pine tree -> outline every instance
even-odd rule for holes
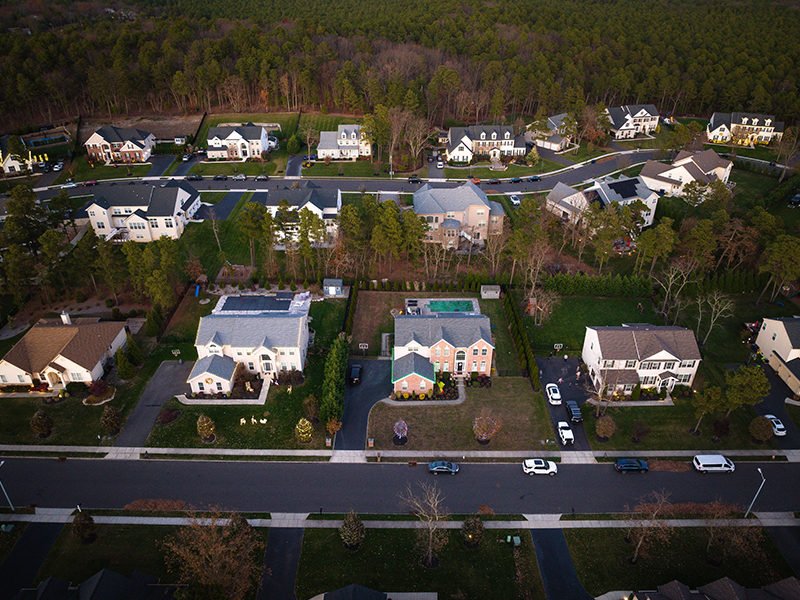
[[[145,326],[145,335],[152,337],[156,336],[161,332],[162,321],[161,317],[156,308],[154,307],[147,315]]]
[[[119,377],[124,380],[132,379],[136,374],[135,368],[128,359],[122,348],[119,348],[115,355],[115,361],[117,368]]]
[[[71,528],[72,533],[81,540],[89,540],[96,530],[96,526],[92,517],[88,514],[82,511],[74,516]]]
[[[365,540],[365,529],[361,519],[352,509],[345,517],[339,529],[339,533],[342,540],[346,547],[353,549],[357,548]]]
[[[198,418],[197,425],[197,429],[198,433],[203,440],[209,440],[214,436],[215,428],[213,420],[202,413]]]
[[[309,420],[303,417],[298,422],[295,428],[295,432],[298,438],[301,443],[309,443],[312,439],[313,429],[312,425]]]
[[[137,366],[141,365],[144,360],[144,355],[140,348],[132,336],[129,333],[126,338],[126,353],[128,358],[132,365]]]
[[[471,516],[463,521],[461,531],[465,544],[471,547],[476,547],[481,543],[484,533],[484,526],[482,520],[476,516]]]

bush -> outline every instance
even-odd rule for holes
[[[81,511],[74,516],[71,528],[72,533],[81,540],[89,540],[96,531],[96,526],[92,517],[86,513]]]
[[[85,293],[81,290],[77,290],[75,294],[75,302],[78,303],[82,303],[86,301],[87,297]]]
[[[145,335],[152,337],[159,335],[161,331],[162,319],[158,312],[154,307],[147,315],[145,326]]]
[[[35,412],[30,422],[31,429],[41,437],[45,437],[51,434],[54,423],[52,418],[42,407]]]
[[[113,299],[109,298],[105,300],[105,306],[108,308],[112,308],[114,305],[114,303]]]
[[[120,431],[123,421],[122,412],[114,406],[106,405],[104,408],[101,418],[101,427],[109,433],[114,435]]]
[[[611,417],[607,415],[604,415],[597,421],[596,426],[596,435],[602,438],[610,438],[614,433],[616,429],[616,425]]]
[[[365,538],[365,529],[362,520],[352,509],[344,518],[342,523],[339,528],[339,533],[345,547],[354,549],[359,547]]]
[[[132,336],[128,333],[126,340],[126,353],[128,358],[132,365],[137,366],[141,365],[144,361],[144,355],[140,348]]]
[[[752,437],[756,440],[763,443],[770,439],[773,435],[773,431],[772,422],[767,418],[763,416],[758,416],[752,420],[749,426],[749,431]]]
[[[481,519],[476,516],[471,516],[463,521],[461,531],[465,544],[471,547],[476,547],[481,543],[484,533],[484,526]]]
[[[71,395],[80,395],[87,392],[87,385],[82,382],[68,382],[66,385],[66,391]]]
[[[109,388],[108,383],[104,380],[100,379],[92,382],[89,386],[88,390],[89,394],[94,396],[101,397],[107,393]]]
[[[124,318],[119,308],[120,307],[113,307],[111,315],[112,319],[116,321],[124,320]]]
[[[297,290],[297,286],[294,281],[290,284],[290,289],[293,293],[294,292]]]
[[[641,394],[641,386],[640,384],[636,384],[636,385],[632,391],[631,398],[631,400],[639,401]]]
[[[201,438],[205,440],[211,439],[214,435],[214,430],[215,428],[213,420],[203,414],[198,417],[197,426],[197,431]]]

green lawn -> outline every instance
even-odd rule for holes
[[[72,162],[67,164],[53,183],[53,185],[65,184],[68,178],[73,178],[75,182],[80,182],[93,179],[100,180],[132,177],[137,178],[143,177],[149,173],[152,165],[146,164],[139,164],[133,163],[116,167],[112,166],[106,166],[99,163],[93,166],[87,160],[85,156],[80,156]]]
[[[302,175],[306,178],[331,177],[343,176],[346,177],[367,178],[375,176],[376,169],[380,176],[381,173],[381,165],[375,165],[369,160],[359,160],[355,161],[333,161],[328,165],[321,161],[312,163],[312,167],[302,168]]]
[[[164,173],[161,175],[165,177],[173,175],[173,174],[179,165],[182,164],[182,155],[178,155],[164,172]]]
[[[200,194],[201,202],[209,204],[217,204],[224,199],[228,192],[210,191],[202,192],[201,190]]]
[[[531,341],[532,349],[540,354],[549,352],[556,343],[563,344],[565,349],[574,354],[581,351],[587,326],[618,326],[624,323],[650,323],[663,326],[663,319],[656,314],[649,299],[645,298],[624,298],[567,296],[560,299],[549,319],[540,327],[535,326],[532,318],[528,315],[523,316],[527,331]],[[640,303],[644,309],[637,308]]]
[[[765,175],[744,170],[744,169],[735,168],[731,170],[730,181],[736,184],[734,193],[738,205],[743,200],[749,204],[756,199],[764,196],[775,187],[778,185],[778,178]]]
[[[800,425],[800,406],[795,405],[786,403],[785,408],[789,416],[796,425]]]
[[[494,356],[496,368],[502,370],[519,370],[520,366],[507,321],[504,314],[501,300],[481,300],[479,301],[481,312],[489,317],[491,323],[495,346]]]
[[[732,555],[722,561],[720,566],[713,566],[705,560],[708,540],[705,528],[687,528],[677,529],[669,544],[659,544],[651,549],[647,557],[640,557],[634,566],[627,561],[633,554],[633,546],[625,541],[626,529],[568,529],[564,530],[578,577],[589,594],[597,596],[613,590],[654,590],[659,586],[676,579],[694,589],[726,576],[747,588],[758,588],[795,574],[766,531],[760,552],[743,556]],[[713,558],[719,558],[719,551],[712,546]]]
[[[494,171],[488,166],[479,165],[468,168],[457,168],[445,166],[444,170],[444,174],[447,179],[467,179],[475,177],[485,180],[493,178],[504,179],[515,177],[527,177],[533,175],[541,174],[563,169],[564,166],[547,159],[541,158],[538,164],[532,167],[513,164],[509,165],[507,170],[503,171]]]
[[[627,150],[640,149],[657,149],[663,146],[658,136],[654,139],[647,138],[620,140],[615,140],[613,141]]]
[[[696,121],[701,125],[704,130],[710,121],[711,120],[707,119],[690,117],[688,118],[678,118],[675,120],[684,125],[688,126],[692,121]]]
[[[588,143],[584,141],[585,142],[581,142],[580,147],[577,151],[573,150],[561,154],[562,157],[575,162],[581,162],[607,154],[611,151],[609,148],[596,147],[590,152],[588,148]]]
[[[263,174],[272,175],[276,173],[279,164],[273,160],[266,162],[225,162],[205,161],[196,164],[188,171],[193,174],[199,174],[208,177],[219,174],[223,174],[231,176],[241,173],[251,177]],[[238,182],[229,182],[232,183],[240,183]]]
[[[341,329],[346,300],[337,299],[312,303],[310,314],[313,320],[312,326],[317,333],[315,345],[309,352],[308,364],[305,370],[306,383],[292,388],[274,386],[269,390],[266,404],[262,406],[183,406],[175,400],[168,400],[167,407],[181,410],[182,414],[175,423],[165,426],[156,426],[151,432],[147,445],[153,447],[204,447],[196,432],[196,422],[200,414],[205,414],[215,422],[217,439],[213,447],[232,448],[323,448],[325,435],[324,424],[316,424],[312,444],[301,445],[295,437],[294,428],[302,415],[302,401],[311,394],[320,400],[326,350]],[[252,424],[252,418],[259,420],[266,417],[267,424]],[[241,425],[240,419],[246,419],[246,425]]]
[[[615,176],[618,177],[622,176],[629,177],[635,177],[639,175],[643,168],[645,164],[638,164],[640,165],[635,165],[624,170]]]
[[[437,592],[440,598],[458,598],[507,600],[513,598],[528,598],[532,600],[544,600],[545,595],[530,534],[526,531],[486,530],[482,544],[476,549],[468,549],[462,541],[460,530],[450,531],[448,545],[439,553],[440,565],[434,569],[424,567],[414,549],[416,538],[414,530],[368,529],[362,546],[356,551],[345,550],[336,529],[307,529],[304,535],[295,589],[297,598],[305,599],[355,583],[375,590],[402,592]],[[516,550],[504,542],[507,535],[519,535],[523,545]],[[331,556],[335,556],[336,568],[320,568],[320,565],[330,565]]]
[[[429,450],[433,448],[440,451],[457,453],[464,449],[504,451],[528,450],[532,448],[543,450],[558,450],[555,446],[544,446],[544,440],[552,438],[552,430],[542,394],[533,392],[529,380],[521,377],[493,377],[491,388],[467,387],[465,402],[457,405],[425,406],[392,406],[385,404],[378,404],[371,410],[367,436],[374,438],[376,449],[393,449],[393,424],[401,417],[407,422],[409,430],[408,441],[405,450]],[[501,429],[486,447],[479,445],[472,430],[473,419],[481,415],[482,409],[488,409],[491,415],[501,422]]]
[[[287,113],[261,113],[239,114],[222,114],[208,115],[205,119],[197,137],[196,145],[203,147],[207,146],[209,128],[213,126],[217,126],[224,123],[245,123],[249,122],[258,123],[279,123],[285,139],[294,134],[297,126],[298,117],[298,113],[292,112]]]
[[[297,128],[299,133],[305,125],[310,124],[316,132],[329,131],[337,131],[340,124],[357,124],[361,122],[361,119],[356,117],[343,115],[331,115],[302,113]],[[304,145],[303,149],[307,148],[307,151],[300,150],[302,154],[316,154],[316,147],[312,148],[308,148]]]
[[[0,564],[2,564],[8,556],[19,539],[27,526],[27,522],[13,522],[13,529],[9,532],[0,532]],[[0,522],[2,522],[2,518],[0,516]]]
[[[766,161],[774,161],[776,154],[772,148],[759,145],[754,148],[750,148],[736,145],[727,145],[707,143],[703,145],[704,149],[712,149],[719,154],[735,152],[737,156],[753,158]]]

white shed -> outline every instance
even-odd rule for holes
[[[500,297],[501,289],[499,285],[481,285],[480,294],[481,292],[481,299],[499,299]]]
[[[325,296],[339,296],[343,294],[343,283],[342,279],[323,279],[323,292]]]

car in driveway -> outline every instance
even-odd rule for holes
[[[418,184],[422,182],[421,178],[419,176],[413,175],[408,178],[408,183],[411,184]]]
[[[355,364],[350,367],[349,381],[351,385],[359,385],[361,381],[362,364]]]
[[[539,475],[547,475],[552,476],[556,475],[558,469],[556,463],[540,459],[525,459],[522,464],[522,468],[524,473],[530,476]]]
[[[509,200],[513,206],[520,206],[521,202],[521,198],[517,195],[513,195],[509,197]]]
[[[574,434],[571,429],[569,425],[566,421],[558,421],[557,426],[559,437],[563,445],[574,444],[575,439]]]
[[[438,161],[436,166],[437,166],[438,169],[443,169],[444,166],[442,161]]]
[[[773,434],[776,436],[785,436],[787,432],[781,420],[774,415],[766,414],[765,417],[771,421],[773,429]]]
[[[214,175],[213,180],[218,181],[222,181],[227,180],[227,175],[225,174],[216,174],[218,175]]]
[[[237,181],[245,181],[247,178],[245,174],[238,174],[234,176],[233,175],[232,180]]]
[[[429,472],[434,475],[443,474],[447,474],[454,475],[459,472],[459,466],[455,463],[447,461],[434,461],[429,463]]]
[[[583,420],[582,414],[578,405],[576,401],[565,401],[565,409],[568,417],[571,422],[575,423],[582,422]]]
[[[199,181],[203,179],[202,175],[196,174],[190,174],[185,177],[186,180],[191,181]]]
[[[541,181],[541,177],[539,176],[531,176],[527,178],[528,183],[529,182],[536,182]]]
[[[627,473],[628,472],[647,472],[649,469],[648,463],[644,460],[635,458],[617,458],[614,463],[614,467],[617,472]]]
[[[255,181],[269,181],[269,176],[265,174],[262,174],[255,177]]]
[[[191,155],[187,154],[185,154],[184,156],[183,154],[182,160],[183,162],[187,162],[192,158]]]
[[[58,163],[53,166],[53,171],[61,171],[63,168],[63,163]]]
[[[549,403],[553,405],[560,405],[562,400],[560,391],[557,385],[553,383],[548,383],[545,388],[546,394],[548,398]]]
[[[311,155],[307,155],[303,156],[303,160],[306,161],[313,161],[317,160],[317,155],[313,154]]]

